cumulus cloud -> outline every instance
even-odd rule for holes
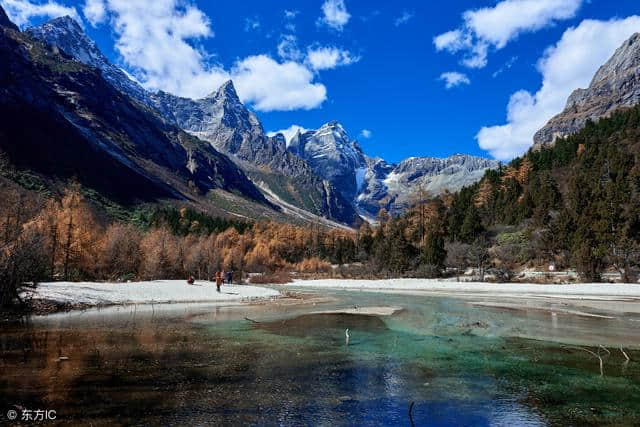
[[[53,1],[48,1],[44,3],[34,3],[28,0],[0,0],[0,3],[13,23],[22,28],[30,23],[31,19],[36,18],[55,18],[67,15],[73,17],[77,22],[82,22],[81,18],[74,7],[68,7]]]
[[[438,51],[445,50],[451,53],[463,51],[464,55],[462,62],[465,66],[472,68],[483,68],[487,63],[487,56],[488,48],[501,49],[505,47],[508,42],[516,38],[522,33],[533,32],[552,25],[558,21],[573,18],[576,14],[584,0],[502,0],[493,7],[487,7],[475,10],[468,10],[463,13],[463,22],[462,27],[436,36],[433,41]]]
[[[314,48],[309,48],[307,51],[306,61],[313,70],[318,70],[331,69],[340,66],[349,65],[359,61],[361,58],[352,56],[350,52],[334,47],[318,47]]]
[[[90,22],[111,22],[116,40],[115,49],[120,55],[125,66],[137,80],[150,90],[163,90],[180,96],[200,98],[213,91],[228,79],[233,80],[241,100],[262,111],[305,109],[318,107],[326,98],[326,87],[320,83],[314,82],[315,75],[307,66],[290,58],[283,58],[281,63],[266,55],[255,55],[238,59],[229,70],[211,61],[211,55],[202,49],[195,48],[193,43],[214,36],[209,18],[197,7],[179,0],[156,0],[152,2],[142,2],[127,0],[102,0],[103,16],[98,8],[99,0],[86,0],[84,10]]]
[[[85,17],[94,27],[101,23],[105,20],[106,16],[106,8],[105,4],[103,0],[87,0],[83,8],[83,13]]]
[[[445,88],[450,89],[460,85],[466,84],[466,85],[470,84],[470,80],[467,75],[457,72],[445,72],[440,75],[439,80],[445,81]]]
[[[326,87],[319,83],[313,83],[314,74],[307,67],[292,61],[280,63],[265,55],[256,55],[244,59],[236,63],[231,72],[231,76],[242,99],[249,100],[255,109],[262,111],[305,109],[311,109],[320,105],[326,98]]]
[[[325,0],[321,7],[323,14],[317,23],[326,25],[331,28],[338,31],[342,31],[344,27],[349,21],[351,16],[346,8],[344,0]]]
[[[360,133],[360,136],[365,139],[370,139],[373,135],[372,131],[368,129],[362,129]]]
[[[476,137],[480,147],[499,160],[509,160],[524,153],[531,146],[534,133],[538,130],[552,117],[563,109],[568,97],[574,89],[587,87],[598,69],[628,37],[640,29],[640,16],[633,16],[623,19],[614,19],[606,21],[592,20],[584,20],[576,27],[569,28],[555,45],[548,47],[536,66],[542,77],[542,84],[539,90],[534,94],[524,90],[517,91],[511,96],[507,106],[507,123],[497,126],[483,127],[478,133]]]
[[[406,23],[410,20],[415,16],[415,13],[410,11],[404,10],[401,16],[395,19],[394,24],[397,27]]]
[[[307,132],[308,129],[298,125],[293,124],[288,128],[276,131],[272,131],[267,133],[268,136],[274,136],[279,133],[284,135],[286,141],[288,145],[291,140],[298,132],[302,133]]]

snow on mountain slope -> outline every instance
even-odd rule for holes
[[[94,42],[88,38],[79,24],[72,17],[64,16],[49,21],[39,26],[27,29],[26,33],[35,38],[58,48],[73,59],[101,70],[103,77],[117,89],[147,106],[151,106],[151,100],[148,93],[141,85],[134,81],[122,70],[110,62],[102,53]]]
[[[419,191],[423,191],[430,196],[435,196],[445,191],[454,192],[479,180],[484,174],[487,169],[497,168],[500,162],[484,158],[458,154],[445,158],[421,157],[411,157],[396,165],[389,165],[381,159],[376,159],[369,163],[369,169],[365,175],[366,185],[360,189],[355,201],[357,209],[364,215],[368,217],[375,216],[380,208],[384,208],[392,214],[398,214],[411,205],[412,199]]]
[[[266,195],[264,176],[257,176],[257,169],[266,168],[281,176],[275,180],[288,183],[268,186],[270,190],[289,200],[311,198],[305,202],[297,202],[298,206],[344,223],[353,223],[357,218],[355,211],[373,218],[381,207],[398,214],[409,205],[412,196],[420,187],[432,196],[446,190],[455,191],[480,179],[487,168],[497,168],[498,162],[473,156],[457,155],[445,159],[431,158],[409,158],[396,165],[366,155],[355,140],[351,139],[343,126],[336,121],[328,122],[316,130],[300,131],[286,143],[282,135],[267,136],[257,116],[242,104],[231,81],[204,98],[196,100],[178,97],[164,92],[149,93],[106,58],[71,17],[61,17],[28,30],[29,34],[58,48],[74,59],[97,68],[114,87],[155,111],[167,121],[210,143],[217,149],[236,158],[248,174],[253,174],[254,181],[263,183],[263,191]]]
[[[420,188],[432,197],[446,190],[456,191],[479,180],[487,169],[498,167],[499,162],[479,157],[464,155],[454,155],[446,158],[418,157],[410,157],[397,165],[387,163],[384,159],[367,157],[356,141],[350,139],[343,126],[335,120],[323,125],[318,129],[296,134],[289,142],[288,150],[305,159],[316,173],[334,184],[346,198],[353,201],[357,211],[363,216],[374,219],[380,209],[384,208],[395,214],[399,214],[411,204],[411,199]]]
[[[351,140],[341,124],[336,121],[332,121],[323,125],[319,129],[296,134],[289,143],[288,150],[305,160],[318,175],[332,183],[348,200],[353,200],[359,188],[357,176],[357,170],[367,167],[366,158],[356,141]]]
[[[343,199],[339,191],[332,187],[328,188],[303,160],[287,151],[284,139],[280,136],[267,137],[257,116],[242,105],[231,80],[204,98],[196,100],[178,97],[164,92],[150,93],[130,78],[127,74],[110,62],[84,33],[79,24],[68,16],[52,20],[42,25],[28,30],[30,35],[52,46],[75,60],[98,69],[112,86],[152,110],[166,121],[209,143],[216,149],[232,157],[253,178],[264,178],[264,173],[270,175],[274,184],[272,188],[280,196],[296,202],[300,207],[343,223],[355,225],[361,221],[350,202]],[[256,177],[257,171],[262,176]]]

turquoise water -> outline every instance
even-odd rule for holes
[[[639,425],[640,419],[640,357],[637,322],[633,315],[600,318],[473,306],[465,301],[446,298],[324,291],[337,299],[327,304],[258,305],[249,307],[189,306],[139,306],[35,318],[27,324],[6,326],[0,334],[0,400],[8,410],[13,407],[57,410],[56,424],[132,425],[411,425],[557,425]],[[404,310],[392,316],[312,314],[316,311],[356,306],[399,306]],[[614,345],[624,342],[630,363]],[[598,359],[586,350],[603,355],[602,376]],[[603,342],[610,354],[597,346]]]

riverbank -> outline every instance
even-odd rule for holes
[[[330,279],[323,280],[296,280],[289,286],[316,288],[394,292],[416,292],[449,295],[463,295],[500,296],[519,298],[541,297],[548,298],[554,297],[584,299],[624,300],[633,299],[640,299],[640,284],[579,283],[577,284],[553,285],[525,283],[456,282],[425,279],[355,280]]]
[[[245,303],[281,297],[281,293],[276,290],[262,287],[242,285],[223,285],[220,292],[216,291],[215,282],[199,281],[192,285],[183,280],[158,280],[154,281],[119,283],[75,282],[48,282],[39,284],[35,290],[26,291],[21,295],[25,300],[29,301],[35,312],[40,314],[60,311],[117,305],[136,304],[200,303]]]

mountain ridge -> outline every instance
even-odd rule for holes
[[[0,63],[0,111],[6,122],[0,131],[0,147],[14,165],[41,173],[53,180],[75,178],[81,183],[124,203],[168,199],[188,201],[204,197],[211,191],[220,190],[261,204],[270,205],[263,195],[229,159],[205,143],[169,124],[112,86],[97,69],[69,58],[50,45],[41,43],[26,32],[15,31],[9,26],[0,26],[0,52],[7,60]]]
[[[635,33],[621,45],[607,61],[598,69],[587,88],[581,88],[574,90],[568,99],[563,111],[552,118],[533,137],[534,149],[546,144],[553,144],[558,137],[565,137],[581,129],[589,120],[593,121],[611,114],[621,107],[630,107],[640,102],[640,33]]]
[[[271,183],[272,190],[291,203],[301,206],[315,214],[352,225],[357,225],[360,219],[348,201],[342,199],[339,192],[314,175],[310,168],[300,159],[287,152],[285,145],[277,138],[267,137],[257,116],[242,104],[230,80],[204,98],[196,100],[180,97],[160,91],[155,93],[149,92],[133,81],[121,70],[110,63],[97,47],[84,33],[79,25],[71,17],[62,17],[50,21],[40,26],[27,30],[30,35],[55,46],[80,62],[97,68],[114,87],[160,115],[166,121],[211,144],[215,149],[236,159],[236,163],[257,183]]]
[[[353,225],[358,223],[358,212],[370,218],[375,216],[380,208],[384,208],[394,213],[400,213],[408,206],[410,193],[416,192],[418,184],[427,187],[429,195],[434,196],[445,190],[454,191],[479,179],[487,168],[497,167],[498,163],[490,160],[470,162],[475,166],[464,168],[465,157],[453,161],[455,173],[443,166],[451,163],[455,156],[443,159],[431,158],[408,158],[396,165],[366,155],[356,140],[351,140],[343,126],[336,120],[326,123],[317,129],[299,133],[287,144],[282,135],[267,136],[258,117],[241,102],[231,80],[201,99],[184,98],[160,91],[153,93],[145,89],[107,59],[71,17],[61,17],[27,30],[31,36],[51,44],[78,61],[99,69],[105,79],[117,89],[158,114],[164,120],[209,143],[217,150],[231,157],[244,171],[272,203],[278,204],[280,200],[334,220]],[[438,179],[438,172],[444,175]]]

